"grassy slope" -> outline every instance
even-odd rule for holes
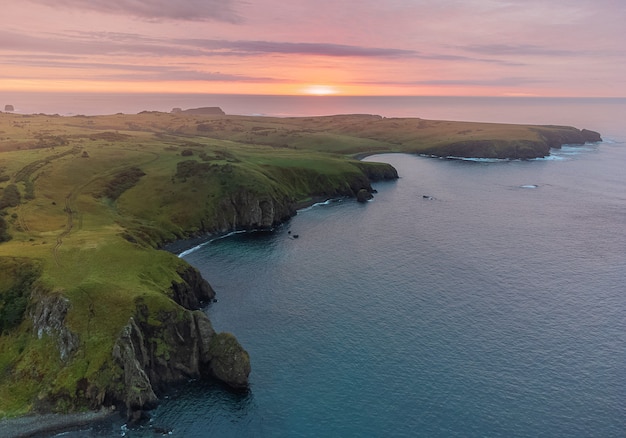
[[[32,409],[34,401],[62,391],[74,392],[78,379],[107,379],[98,373],[110,358],[113,341],[134,311],[137,299],[143,298],[153,310],[176,306],[167,296],[171,281],[179,281],[177,271],[185,262],[168,253],[153,249],[161,243],[199,231],[204,219],[216,216],[220,200],[242,187],[260,192],[276,193],[296,201],[306,201],[311,195],[323,193],[328,186],[344,184],[346,175],[360,174],[359,165],[346,156],[389,151],[421,152],[463,139],[537,139],[537,133],[529,127],[351,116],[287,119],[234,116],[191,116],[145,113],[136,116],[122,115],[91,117],[28,116],[0,114],[0,190],[15,183],[23,196],[21,205],[3,210],[13,240],[0,244],[0,294],[19,284],[18,266],[40,267],[35,289],[44,294],[60,293],[72,302],[66,321],[69,329],[81,335],[81,347],[67,364],[60,360],[54,340],[46,335],[38,340],[27,320],[0,336],[0,416],[24,413]],[[128,169],[136,167],[146,174],[115,200],[100,195]],[[213,167],[199,175],[177,176],[179,163],[190,159]],[[29,184],[34,187],[34,199],[25,200]],[[191,151],[192,156],[183,156],[182,151]],[[56,406],[60,410],[77,406]]]

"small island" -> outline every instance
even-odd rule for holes
[[[169,243],[194,237],[199,238],[240,230],[270,229],[290,219],[301,207],[330,198],[351,197],[365,202],[373,196],[372,182],[398,178],[396,170],[388,164],[359,161],[360,156],[396,152],[448,157],[528,159],[550,155],[550,148],[600,141],[599,133],[570,127],[457,122],[361,115],[291,118],[230,116],[211,108],[197,111],[145,112],[136,115],[74,116],[0,114],[0,356],[0,418],[32,413],[75,412],[105,408],[117,409],[132,420],[157,403],[160,394],[171,384],[193,378],[219,379],[235,389],[247,388],[251,359],[232,333],[216,333],[202,308],[214,300],[215,292],[199,272],[174,254],[162,249]]]

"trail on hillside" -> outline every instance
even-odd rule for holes
[[[66,224],[63,231],[57,236],[55,245],[53,248],[53,256],[57,265],[60,265],[59,255],[58,251],[63,242],[63,238],[70,234],[74,226],[74,211],[72,207],[72,199],[74,195],[74,192],[70,192],[65,198],[65,203],[64,210],[66,214]]]
[[[95,175],[84,184],[75,186],[75,188],[67,194],[64,200],[64,211],[66,214],[66,222],[62,231],[57,236],[55,245],[52,250],[54,259],[57,266],[61,266],[59,250],[62,245],[64,240],[75,228],[75,219],[80,216],[78,209],[75,206],[75,202],[79,195],[89,186],[95,182],[111,176],[120,171],[127,168],[129,164],[124,164]],[[146,151],[142,152],[152,155],[152,158],[137,165],[145,165],[153,162],[160,158],[160,155],[154,152]],[[82,226],[82,220],[79,220],[79,230]]]

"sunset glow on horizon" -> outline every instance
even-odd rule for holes
[[[306,0],[295,0],[287,4],[273,0],[245,2],[238,0],[184,0],[174,3],[164,0],[121,0],[113,3],[103,0],[5,0],[0,25],[0,91],[60,92],[185,93],[331,96],[335,95],[550,96],[626,97],[625,6],[613,0],[529,0],[525,2],[481,0],[428,2],[415,0],[384,2],[370,0],[337,2],[321,0],[313,6]]]

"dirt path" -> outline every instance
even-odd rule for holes
[[[114,168],[93,176],[90,180],[83,184],[75,187],[72,191],[67,194],[64,200],[64,211],[66,214],[66,223],[62,232],[56,236],[56,243],[52,250],[54,259],[57,265],[60,266],[60,262],[59,249],[63,243],[63,240],[75,229],[75,220],[79,214],[78,210],[75,207],[75,202],[77,198],[83,191],[87,187],[97,181],[111,176],[118,172],[127,168],[129,164],[125,164]],[[140,166],[156,161],[160,156],[159,154],[152,152],[145,152],[152,156],[150,159],[138,164]],[[79,221],[79,229],[82,222],[83,221]]]
[[[72,207],[72,199],[74,196],[74,192],[70,192],[65,198],[65,204],[64,211],[65,211],[67,220],[64,229],[57,237],[55,246],[53,248],[53,255],[57,266],[60,265],[59,255],[58,251],[63,242],[63,238],[70,234],[74,226],[74,211]]]

